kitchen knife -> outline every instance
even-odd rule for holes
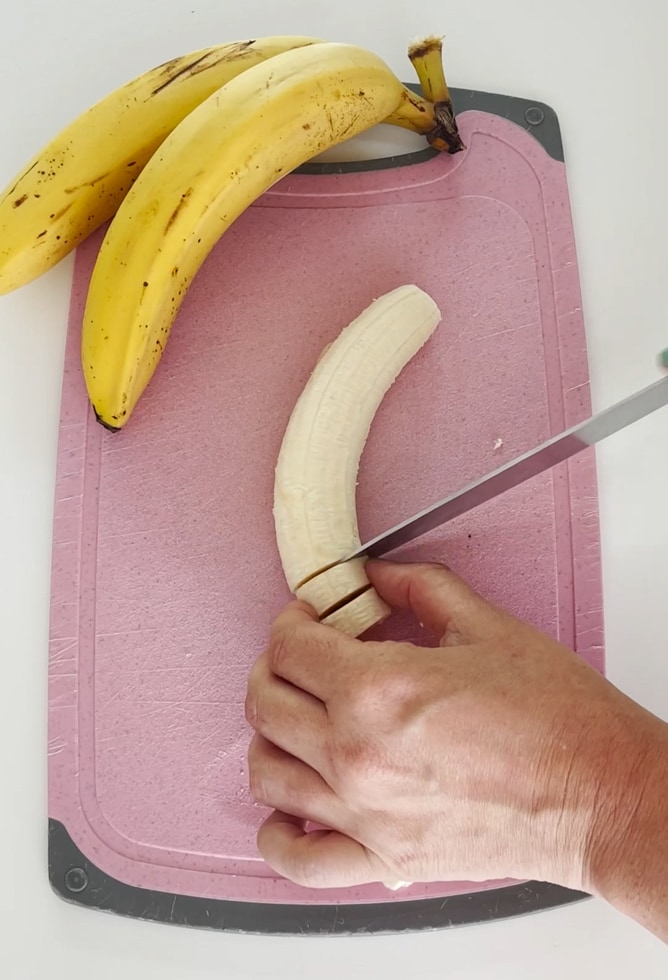
[[[549,469],[668,404],[668,376],[656,382],[543,443],[418,513],[360,546],[355,552],[347,556],[343,562],[359,556],[377,557],[387,553]]]

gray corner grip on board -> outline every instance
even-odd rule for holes
[[[449,88],[456,116],[470,110],[485,112],[505,118],[531,134],[554,160],[565,161],[560,128],[556,112],[548,104],[523,98],[468,89]],[[340,174],[388,169],[422,163],[439,154],[428,146],[416,152],[362,161],[307,163],[297,169],[296,173],[313,174]],[[420,94],[420,86],[406,82],[408,88]]]
[[[545,103],[516,97],[465,89],[450,89],[456,116],[468,110],[477,110],[505,118],[532,134],[551,157],[560,162],[564,162],[564,154],[559,123],[555,110]]]
[[[384,934],[432,930],[497,920],[554,908],[589,898],[588,894],[537,881],[449,897],[366,904],[308,905],[243,902],[177,895],[132,886],[119,881],[99,870],[76,846],[61,821],[49,819],[49,881],[57,894],[70,903],[143,920],[228,932],[292,936],[307,936]]]

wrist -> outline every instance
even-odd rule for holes
[[[583,863],[583,888],[600,897],[668,940],[668,725],[630,701],[615,716],[615,731],[608,735],[606,750],[598,765],[602,766],[593,781],[593,804]]]

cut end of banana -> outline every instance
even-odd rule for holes
[[[353,598],[361,592],[369,588],[370,583],[365,571],[365,562],[363,558],[358,558],[329,568],[310,579],[298,587],[294,592],[297,598],[308,603],[315,609],[319,616],[326,616],[334,606],[340,606],[349,598]]]
[[[383,621],[391,614],[391,610],[372,587],[368,590],[321,619],[322,623],[349,635],[357,637],[372,627]]]
[[[357,558],[325,570],[302,585],[295,592],[297,598],[307,602],[315,609],[322,623],[332,626],[349,635],[357,636],[386,619],[392,611],[372,588],[365,571],[365,558]]]

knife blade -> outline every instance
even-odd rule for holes
[[[668,404],[668,376],[654,383],[555,436],[516,458],[366,542],[341,561],[347,561],[360,556],[379,557],[486,502],[566,460]]]

